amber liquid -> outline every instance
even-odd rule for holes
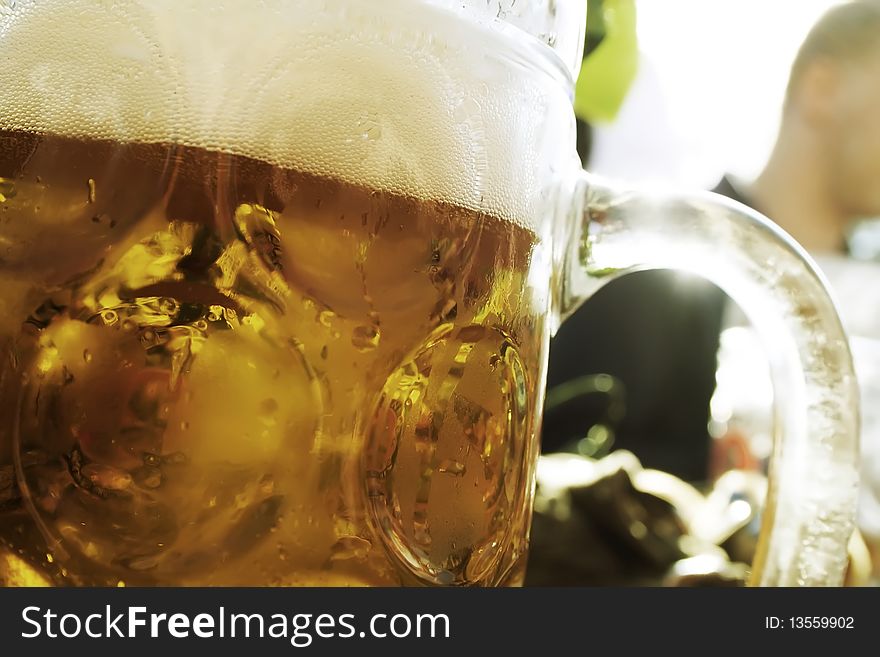
[[[528,276],[541,242],[519,225],[447,203],[419,200],[223,153],[164,144],[125,144],[0,131],[0,578],[5,584],[104,585],[297,585],[498,584],[510,581],[524,561],[535,445],[535,414],[544,350],[542,294]]]

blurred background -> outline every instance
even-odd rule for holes
[[[824,0],[635,0],[638,69],[616,117],[591,117],[595,124],[590,169],[597,173],[643,183],[669,183],[685,187],[712,188],[726,172],[747,179],[755,178],[766,161],[776,137],[789,73],[796,54],[809,29],[827,9],[841,2]],[[585,78],[580,86],[590,85]]]
[[[768,214],[807,248],[827,277],[851,340],[862,396],[862,487],[857,531],[850,543],[849,585],[877,585],[880,559],[880,227],[880,203],[863,201],[880,191],[880,131],[880,2],[863,0],[854,11],[831,15],[847,2],[824,0],[589,0],[586,53],[575,96],[579,154],[590,172],[644,186],[714,190]],[[669,272],[639,272],[612,282],[593,297],[564,325],[552,342],[537,498],[527,585],[599,584],[742,585],[747,578],[759,531],[773,431],[773,396],[766,355],[743,314],[720,290],[701,280]],[[848,114],[857,105],[865,116],[863,122]]]

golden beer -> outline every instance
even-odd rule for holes
[[[526,495],[523,462],[533,431],[530,421],[541,336],[521,295],[535,235],[511,222],[440,201],[422,200],[268,164],[254,159],[170,144],[133,144],[0,131],[0,203],[3,388],[3,469],[19,471],[19,494],[7,490],[0,536],[5,548],[55,584],[399,584],[414,573],[441,583],[493,583],[503,575]]]

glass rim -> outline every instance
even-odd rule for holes
[[[429,11],[439,11],[452,16],[454,20],[475,24],[483,29],[497,41],[497,50],[516,66],[531,72],[537,71],[551,78],[566,90],[570,98],[573,98],[574,83],[580,64],[579,59],[575,69],[563,59],[559,51],[542,39],[511,22],[497,17],[480,15],[467,10],[467,5],[486,4],[486,0],[395,0],[400,3],[420,5]],[[505,0],[488,0],[491,3]],[[506,0],[508,4],[517,0]]]
[[[586,33],[587,0],[424,0],[432,4],[447,8],[464,15],[469,20],[480,22],[495,22],[509,25],[530,36],[550,49],[560,58],[572,78],[577,78],[583,57]]]

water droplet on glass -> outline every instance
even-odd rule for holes
[[[82,475],[90,481],[94,485],[107,490],[123,490],[129,487],[132,483],[132,479],[131,475],[115,467],[99,464],[89,464],[81,468]]]
[[[105,310],[100,313],[101,318],[106,326],[114,325],[118,320],[118,314],[113,310]]]
[[[374,349],[378,346],[380,339],[380,332],[378,327],[361,325],[354,328],[351,341],[355,348],[362,352],[370,351]]]
[[[88,202],[93,205],[96,201],[96,184],[94,179],[89,178],[87,182],[88,192]]]
[[[469,123],[479,118],[481,114],[481,107],[478,101],[469,96],[464,96],[453,111],[453,118],[456,123]]]
[[[332,320],[335,318],[335,313],[329,310],[324,310],[319,313],[318,318],[319,323],[325,327],[330,329]]]
[[[141,342],[144,347],[151,347],[157,344],[159,340],[157,333],[151,329],[146,329],[141,335]],[[127,330],[126,324],[127,320],[123,324],[123,328]]]
[[[450,474],[456,476],[461,476],[465,474],[466,470],[465,464],[454,460],[448,459],[441,462],[438,468],[438,473]]]
[[[371,116],[365,116],[358,123],[361,138],[366,141],[375,141],[381,138],[382,134],[381,127],[377,119]]]
[[[16,193],[15,185],[13,181],[2,177],[0,177],[0,204],[14,197]]]
[[[262,495],[269,496],[274,494],[276,488],[274,479],[269,475],[264,475],[259,483],[259,490]],[[273,526],[273,530],[275,529]]]

